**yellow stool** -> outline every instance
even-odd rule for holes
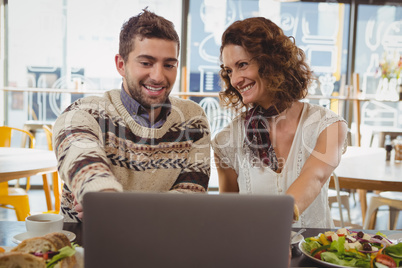
[[[20,188],[12,187],[8,187],[8,182],[2,182],[0,185],[0,207],[8,209],[14,209],[16,213],[17,219],[19,221],[25,221],[25,218],[30,215],[30,211],[29,200],[28,195],[24,189]]]
[[[18,187],[8,187],[8,182],[0,182],[0,207],[11,209],[15,209],[17,218],[20,221],[24,221],[25,219],[30,213],[29,199],[26,190],[23,189]],[[30,139],[30,148],[33,148],[35,144],[35,140],[32,134],[26,131],[16,128],[5,126],[0,126],[0,147],[10,147],[11,143],[12,131],[19,131],[24,135],[28,135]],[[30,186],[29,178],[27,178],[26,189],[29,190]]]
[[[57,172],[53,172],[52,175],[52,184],[54,196],[55,200],[54,209],[52,208],[52,204],[48,203],[48,211],[44,213],[53,213],[57,214],[60,212],[61,202],[61,189],[63,184],[60,179]],[[48,148],[51,151],[53,151],[52,140],[52,130],[47,126],[49,125],[43,125],[43,129],[45,132],[47,140]],[[46,175],[47,174],[43,174],[43,181],[47,180]],[[49,202],[50,202],[50,195],[49,197]],[[47,187],[50,189],[48,184]]]

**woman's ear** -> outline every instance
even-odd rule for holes
[[[125,77],[125,65],[124,60],[121,56],[120,54],[116,54],[115,56],[115,60],[116,68],[119,73],[122,77]]]

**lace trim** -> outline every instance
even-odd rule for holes
[[[251,194],[252,193],[251,184],[250,173],[249,175],[250,167],[250,161],[248,161],[253,159],[249,159],[252,157],[249,150],[247,146],[243,143],[243,145],[242,149],[240,149],[242,154],[244,154],[240,156],[244,156],[244,163],[248,165],[247,167],[242,167],[244,168],[239,167],[239,173],[241,168],[243,172],[244,173],[246,188],[247,194]],[[254,155],[253,157],[256,158]]]

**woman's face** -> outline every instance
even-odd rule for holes
[[[229,77],[231,85],[242,95],[244,105],[253,103],[261,106],[264,108],[268,108],[271,104],[271,102],[267,96],[266,84],[260,76],[258,72],[259,67],[256,61],[251,60],[251,57],[243,47],[236,45],[229,44],[223,48],[222,53],[223,67]]]

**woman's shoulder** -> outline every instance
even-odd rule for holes
[[[214,140],[218,143],[224,142],[225,143],[228,139],[233,140],[234,137],[237,137],[243,133],[242,128],[242,127],[244,123],[244,113],[241,113],[236,116],[225,126],[216,134]]]
[[[333,111],[327,108],[317,104],[313,104],[306,102],[304,104],[305,113],[307,117],[311,117],[310,116],[319,114],[322,118],[336,118],[343,121],[344,119],[339,115]]]
[[[231,120],[222,130],[222,131],[226,130],[230,130],[237,129],[241,128],[244,124],[245,113],[244,112],[234,116]]]

